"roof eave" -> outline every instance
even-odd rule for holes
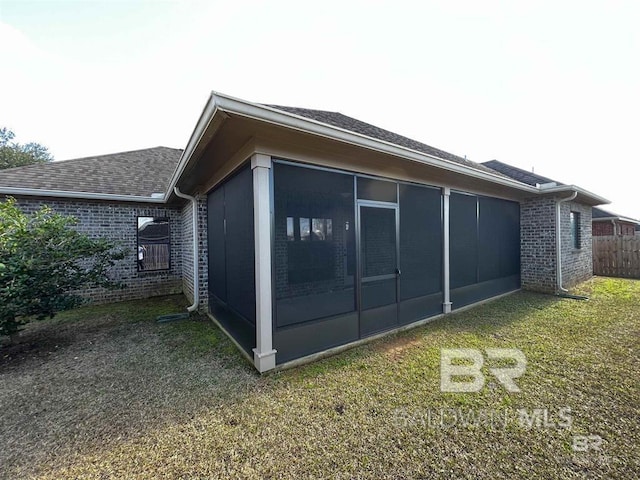
[[[218,110],[254,119],[335,140],[361,147],[423,163],[454,172],[531,193],[539,193],[538,188],[495,174],[479,170],[405,147],[357,133],[274,108],[225,95],[213,91],[212,96]]]
[[[201,114],[173,173],[170,180],[168,189],[165,193],[164,200],[168,201],[173,194],[174,189],[186,167],[189,163],[200,143],[207,132],[212,127],[209,133],[211,136],[218,129],[226,117],[226,115],[217,123],[213,121],[219,111],[216,99],[216,93],[212,92]]]
[[[91,192],[68,191],[60,190],[34,189],[25,188],[9,187],[0,186],[0,194],[14,196],[26,196],[68,198],[91,200],[100,200],[124,202],[162,203],[166,203],[164,196],[156,197],[114,194]]]

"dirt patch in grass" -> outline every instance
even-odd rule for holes
[[[377,348],[389,361],[396,361],[402,358],[411,348],[416,347],[422,344],[422,339],[416,336],[414,332],[409,333],[404,332],[393,338],[386,339],[378,344]]]
[[[638,421],[640,348],[640,281],[596,279],[580,286],[579,292],[591,296],[584,302],[522,292],[435,321],[429,324],[296,369],[259,377],[218,329],[203,318],[159,326],[132,304],[109,312],[87,310],[68,320],[67,344],[50,353],[23,353],[0,365],[0,477],[15,478],[333,478],[337,479],[462,478],[638,478],[640,473],[640,426]],[[441,348],[509,348],[518,348],[527,356],[527,373],[517,380],[521,393],[508,393],[485,369],[486,385],[479,393],[460,394],[440,392],[439,356]],[[581,452],[573,448],[576,437],[597,439],[598,447]],[[492,423],[469,423],[470,414],[499,413]],[[571,425],[560,427],[562,408],[570,408]],[[533,424],[522,423],[522,409],[533,418]],[[161,309],[150,303],[144,308],[159,314]],[[37,328],[58,330],[57,324],[44,324]]]

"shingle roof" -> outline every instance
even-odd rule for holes
[[[492,161],[483,162],[482,165],[505,175],[513,179],[532,186],[536,186],[536,184],[542,184],[554,182],[558,185],[564,185],[564,184],[543,176],[507,164],[496,160],[490,160]]]
[[[336,127],[414,150],[423,153],[464,165],[482,171],[500,175],[500,173],[488,168],[481,164],[441,150],[392,132],[361,121],[337,112],[310,109],[275,105],[265,105],[265,106],[307,118]]]
[[[592,219],[609,218],[618,218],[624,221],[629,221],[635,223],[639,225],[638,221],[630,217],[626,217],[597,207],[592,207]]]
[[[618,215],[596,207],[592,207],[592,218],[605,218],[618,217]]]
[[[110,194],[143,196],[148,197],[153,193],[164,193],[168,189],[170,179],[179,161],[182,150],[165,147],[156,147],[145,149],[48,163],[0,170],[0,187],[7,187]]]

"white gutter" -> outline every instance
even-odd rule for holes
[[[562,193],[567,192],[570,194],[574,192],[578,194],[583,195],[597,201],[597,205],[604,204],[608,204],[612,202],[602,197],[582,188],[575,185],[563,185],[559,186],[546,187],[542,186],[537,192],[544,194],[557,193]]]
[[[157,203],[165,203],[164,195],[159,197],[151,196],[153,197],[130,195],[124,195],[100,193],[57,190],[36,189],[30,188],[6,187],[0,186],[0,194],[9,195],[38,196],[50,197],[71,198],[94,200],[106,200],[132,202]]]
[[[186,309],[190,312],[197,311],[199,304],[199,260],[198,237],[198,207],[196,198],[182,193],[176,185],[173,190],[178,197],[191,201],[192,205],[193,240],[193,257],[194,261],[193,270],[193,304]]]
[[[557,200],[556,205],[556,271],[557,289],[557,293],[568,293],[567,289],[563,288],[562,283],[562,268],[561,263],[562,259],[561,250],[562,245],[561,230],[561,203],[562,203],[574,200],[579,193],[575,190],[571,196]]]

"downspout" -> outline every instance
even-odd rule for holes
[[[193,257],[194,261],[193,270],[193,304],[187,308],[188,312],[193,312],[197,310],[199,305],[199,270],[198,266],[199,262],[198,247],[198,207],[196,198],[182,193],[176,185],[174,188],[174,193],[179,197],[191,201],[192,207],[193,242]]]
[[[562,268],[561,263],[562,259],[561,250],[562,245],[561,230],[561,203],[562,203],[574,200],[577,196],[578,192],[576,190],[573,194],[566,198],[557,200],[556,205],[556,266],[557,294],[566,293],[569,291],[562,286]]]
[[[613,230],[612,229],[614,237],[616,234],[617,236],[616,229],[616,223],[614,219],[611,219],[612,226]]]

